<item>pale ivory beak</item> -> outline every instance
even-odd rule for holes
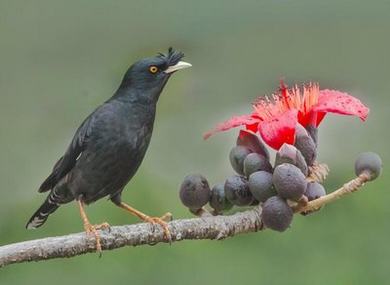
[[[164,72],[169,74],[170,73],[183,69],[193,66],[191,64],[183,61],[179,61],[176,65],[170,66],[165,70],[164,71]]]

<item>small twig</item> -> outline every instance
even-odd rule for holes
[[[323,206],[340,198],[346,195],[354,192],[364,185],[365,182],[369,181],[370,176],[366,173],[364,173],[359,176],[346,183],[340,188],[330,193],[315,200],[308,202],[306,206],[295,209],[295,212],[303,213],[310,212],[318,210]]]
[[[294,213],[300,212],[299,211],[299,210],[308,205],[308,198],[304,195],[302,195],[301,199],[300,199],[297,201],[287,200],[288,203],[291,208],[293,209]]]

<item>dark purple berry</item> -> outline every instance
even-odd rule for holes
[[[249,187],[250,190],[252,194],[258,201],[263,202],[264,202],[269,198],[276,195],[277,194],[274,188],[272,183],[272,179],[273,175],[271,173],[264,171],[258,171],[251,174],[248,181]]]
[[[324,188],[320,183],[316,182],[309,182],[307,185],[306,192],[305,190],[305,195],[308,199],[310,201],[314,200],[326,195],[326,192]]]
[[[257,171],[263,171],[272,172],[272,167],[269,161],[263,156],[257,153],[250,153],[245,159],[243,165],[244,163],[244,173],[246,177],[248,177],[253,173]]]
[[[181,185],[180,190],[180,198],[183,204],[187,207],[191,209],[196,210],[202,208],[209,201],[210,195],[210,190],[208,182],[205,177],[199,174],[192,174],[194,175],[189,175],[185,177]]]
[[[361,153],[357,158],[355,162],[355,174],[358,176],[364,172],[368,173],[370,177],[369,180],[373,180],[377,178],[381,173],[382,169],[382,161],[379,155],[375,153],[371,152],[364,152],[366,153]]]
[[[293,211],[284,199],[278,196],[273,196],[266,201],[263,205],[262,212],[262,221],[266,227],[276,231],[282,232],[286,230],[292,222],[293,216]]]
[[[225,194],[227,199],[234,205],[241,206],[246,206],[250,205],[253,201],[253,197],[249,189],[248,182],[244,177],[236,175],[229,177],[226,181],[224,185]]]
[[[311,166],[314,162],[316,160],[317,154],[317,149],[316,145],[314,141],[303,126],[299,124],[297,124],[296,131],[295,146],[302,154],[306,161],[307,165]]]
[[[276,154],[275,163],[275,167],[283,163],[289,163],[294,165],[298,167],[306,177],[308,174],[308,168],[305,160],[302,154],[301,153],[295,146],[288,144],[284,143],[282,146]]]
[[[268,159],[269,159],[269,153],[267,149],[260,139],[257,135],[249,131],[244,130],[240,130],[239,136],[238,136],[236,145],[239,145],[247,147],[251,152],[255,152],[262,155]]]
[[[212,208],[218,213],[231,209],[233,205],[231,203],[226,197],[223,183],[219,183],[214,186],[211,190],[211,194],[209,203]]]
[[[303,174],[300,169],[293,165],[288,163],[284,163],[274,168],[273,179],[273,183],[279,195],[283,198],[297,201],[301,198],[304,193],[306,189],[307,183]]]
[[[243,165],[244,160],[251,152],[249,149],[243,146],[234,146],[230,152],[229,158],[232,166],[235,171],[239,174],[242,175],[244,174]]]

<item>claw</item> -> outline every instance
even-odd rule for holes
[[[160,219],[166,222],[169,222],[173,220],[173,215],[169,212],[165,213],[162,217],[161,215]]]
[[[147,222],[153,224],[153,225],[158,224],[163,228],[165,238],[168,240],[169,244],[173,243],[172,242],[172,239],[171,234],[169,229],[168,224],[165,220],[168,216],[170,218],[173,216],[169,213],[167,213],[160,218],[160,217],[146,217],[145,220]]]
[[[100,235],[98,231],[99,230],[110,229],[110,225],[106,222],[104,222],[104,223],[96,225],[89,224],[85,224],[84,227],[85,231],[87,235],[93,235],[95,239],[96,245],[96,250],[98,253],[100,258],[101,256],[102,258],[102,251]]]
[[[101,257],[102,253],[101,243],[100,240],[100,236],[98,232],[96,227],[93,225],[89,224],[84,226],[86,234],[89,235],[93,235],[95,239],[96,245],[96,250],[99,254],[99,257]]]
[[[105,222],[102,223],[94,226],[98,230],[107,230],[107,228],[110,232],[111,228],[111,227],[109,223]]]
[[[171,245],[172,239],[168,225],[167,221],[173,220],[172,219],[172,214],[168,212],[161,217],[151,217],[143,213],[127,204],[123,202],[121,202],[117,205],[122,208],[146,222],[153,224],[158,224],[163,228],[164,234],[164,235]]]

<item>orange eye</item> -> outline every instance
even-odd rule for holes
[[[157,73],[158,69],[158,67],[156,66],[150,66],[149,69],[150,72],[154,74]]]

